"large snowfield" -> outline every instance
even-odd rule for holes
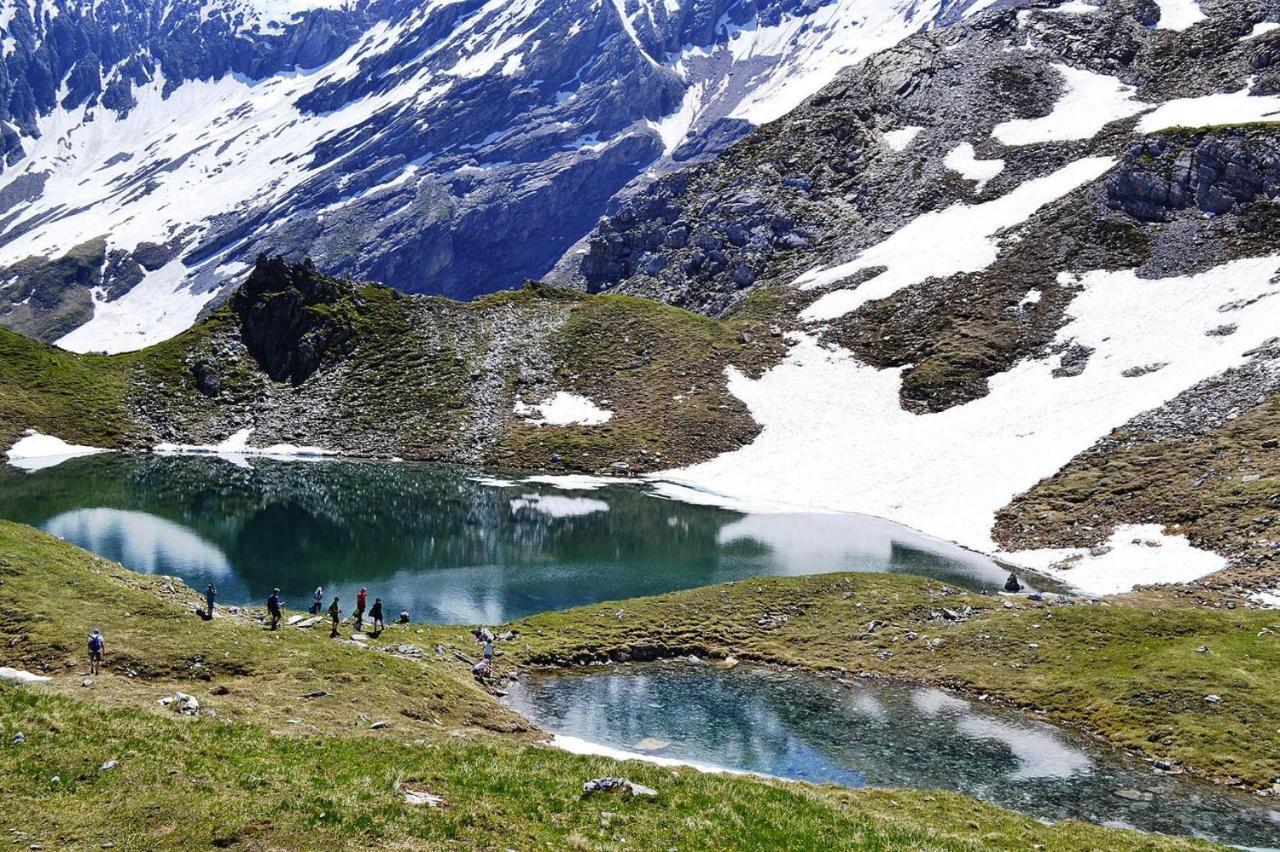
[[[1197,275],[1147,280],[1130,271],[1096,271],[1078,278],[1082,290],[1069,307],[1070,320],[1057,337],[1095,349],[1081,376],[1054,378],[1058,359],[1027,360],[991,379],[989,395],[939,413],[918,415],[903,410],[899,402],[901,370],[868,367],[843,348],[820,345],[813,335],[798,335],[786,360],[755,381],[731,369],[728,387],[746,403],[764,430],[752,444],[703,464],[661,475],[663,482],[694,489],[722,505],[759,510],[835,510],[877,515],[984,552],[999,552],[991,531],[996,512],[1127,420],[1163,403],[1194,384],[1247,361],[1249,351],[1273,336],[1280,319],[1280,288],[1273,282],[1280,266],[1280,254],[1228,263]],[[1197,551],[1158,530],[1120,531],[1116,546],[1138,536],[1161,547],[1143,545],[1141,560],[1119,558],[1135,549],[1118,547],[1100,558],[1073,551],[1000,554],[1027,567],[1048,568],[1069,556],[1077,557],[1069,569],[1051,569],[1084,591],[1115,592],[1143,582],[1187,580],[1224,566],[1222,558]],[[1234,335],[1216,336],[1205,333],[1228,320],[1239,327]],[[1126,369],[1158,366],[1142,375],[1125,377]]]

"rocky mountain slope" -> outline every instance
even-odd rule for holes
[[[617,192],[674,163],[710,156],[754,126],[782,115],[846,66],[966,6],[966,0],[823,0],[552,0],[424,2],[405,0],[176,0],[115,0],[87,5],[61,0],[4,0],[0,17],[0,324],[77,351],[124,351],[165,339],[185,329],[264,252],[311,258],[327,272],[385,281],[401,290],[466,298],[510,287],[542,274],[592,227]]]
[[[1275,553],[1273,495],[1280,483],[1272,424],[1277,372],[1275,284],[1280,280],[1280,9],[1248,0],[1074,2],[993,11],[911,38],[858,65],[786,118],[763,128],[713,161],[672,174],[638,193],[595,229],[585,253],[561,263],[552,279],[597,291],[634,293],[718,317],[751,293],[778,287],[801,300],[786,361],[757,381],[730,375],[730,387],[765,428],[752,446],[672,478],[749,504],[780,503],[871,512],[1057,572],[1088,588],[1111,591],[1147,577],[1190,579],[1228,564],[1205,548],[1249,565],[1267,565]],[[1274,571],[1263,569],[1256,581],[1275,582]]]
[[[743,404],[728,393],[722,375],[727,364],[763,367],[780,358],[783,342],[767,332],[778,303],[764,294],[728,320],[713,320],[648,301],[622,296],[593,296],[536,285],[466,304],[321,276],[311,264],[263,258],[228,305],[181,336],[137,353],[79,356],[0,329],[0,446],[8,447],[29,428],[76,443],[122,449],[218,445],[235,436],[240,451],[291,443],[357,456],[396,457],[547,470],[629,473],[704,460],[748,442],[759,430]]]

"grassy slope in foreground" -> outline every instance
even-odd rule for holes
[[[200,623],[185,604],[194,594],[164,578],[139,576],[29,528],[0,522],[0,663],[47,669],[55,680],[29,689],[0,685],[0,836],[50,848],[88,847],[111,841],[118,848],[251,848],[336,849],[367,842],[395,848],[792,848],[796,849],[1195,848],[1200,844],[1067,822],[1051,826],[952,793],[860,790],[778,783],[576,756],[533,745],[508,712],[474,686],[451,654],[418,662],[326,640],[323,630],[267,632],[251,621],[230,618]],[[604,774],[622,774],[660,790],[657,799],[581,799],[581,781]],[[108,670],[91,689],[82,688],[82,635],[99,623],[109,632]],[[386,643],[467,642],[463,628],[389,627]],[[191,693],[218,716],[186,718],[162,711],[155,700],[178,689]],[[410,785],[445,797],[444,810],[406,805],[396,785]],[[320,688],[333,694],[308,701],[300,696]],[[390,720],[390,727],[372,731],[369,719]],[[18,730],[26,742],[10,744]]]
[[[1280,612],[1186,606],[1159,595],[1111,599],[1101,604],[1046,605],[1019,598],[1004,606],[1002,599],[956,592],[937,582],[904,576],[855,574],[762,579],[536,616],[513,624],[522,633],[523,661],[579,661],[623,651],[636,657],[698,653],[835,671],[866,672],[958,688],[1022,707],[1042,709],[1054,720],[1077,725],[1153,759],[1172,759],[1218,780],[1238,780],[1256,788],[1270,788],[1280,777]],[[964,621],[949,621],[942,610],[961,613],[967,605],[974,610]],[[1205,701],[1208,694],[1221,696],[1219,704]]]

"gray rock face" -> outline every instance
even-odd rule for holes
[[[1248,135],[1238,129],[1178,134],[1136,142],[1126,154],[1123,165],[1114,172],[1107,184],[1107,204],[1141,221],[1154,222],[1170,221],[1177,212],[1190,209],[1213,215],[1221,215],[1240,210],[1255,200],[1273,201],[1280,193],[1280,145],[1273,134]]]

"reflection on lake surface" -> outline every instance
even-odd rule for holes
[[[956,698],[938,690],[862,681],[842,682],[745,666],[725,670],[717,665],[674,662],[533,675],[510,687],[507,703],[573,748],[593,743],[623,752],[821,783],[953,790],[1045,819],[1079,818],[1102,824],[1201,837],[1258,847],[1280,846],[1280,813],[1258,801],[1182,775],[1157,774],[1144,763],[1028,717]]]
[[[340,461],[306,462],[257,459],[238,465],[217,457],[130,456],[111,454],[72,459],[32,474],[0,465],[0,518],[32,524],[139,571],[177,575],[196,588],[215,582],[225,603],[261,602],[278,585],[290,606],[304,608],[318,584],[350,601],[361,584],[383,598],[390,613],[408,608],[416,619],[461,623],[496,623],[536,612],[758,576],[844,571],[890,571],[919,573],[975,590],[1000,589],[1006,573],[990,559],[878,519],[852,515],[748,514],[660,499],[631,484],[568,491],[551,485],[486,479],[458,470],[413,464]]]

